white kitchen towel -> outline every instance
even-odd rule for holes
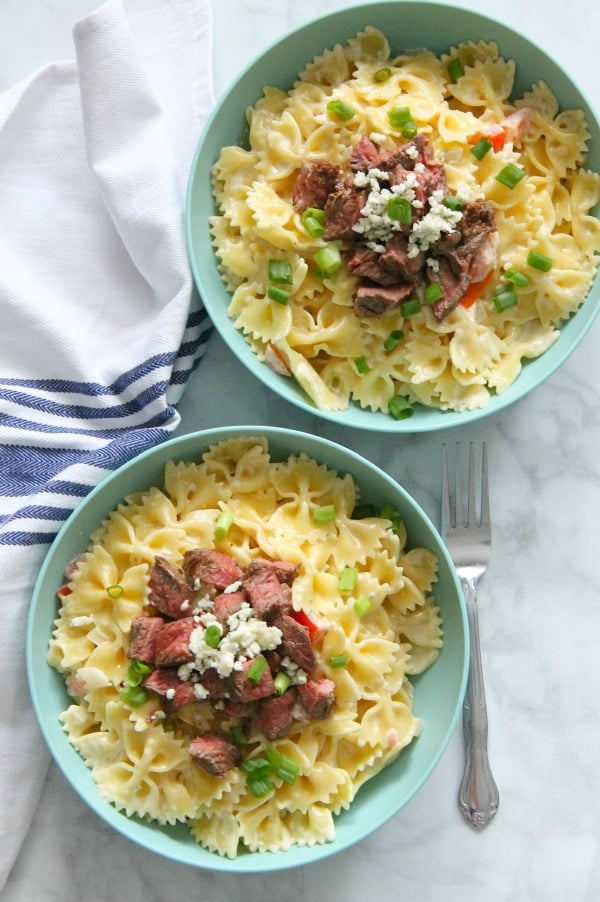
[[[26,684],[25,661],[26,621],[33,583],[49,544],[72,509],[104,475],[142,450],[167,438],[180,421],[175,406],[205,347],[210,330],[208,317],[193,290],[182,218],[187,177],[196,140],[212,106],[211,20],[208,0],[111,0],[74,26],[74,61],[49,64],[0,96],[0,619],[0,684],[2,688],[0,722],[0,891],[4,884],[35,812],[49,757],[36,724]]]

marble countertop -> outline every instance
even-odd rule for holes
[[[356,847],[312,866],[265,875],[232,876],[196,870],[161,858],[123,839],[86,807],[54,765],[50,767],[34,822],[2,896],[6,902],[100,900],[236,902],[242,899],[290,900],[392,900],[403,898],[448,902],[468,900],[535,902],[567,899],[571,902],[600,899],[600,781],[598,687],[600,683],[600,575],[598,567],[600,488],[600,394],[598,376],[599,322],[569,360],[547,383],[513,407],[452,433],[396,438],[328,426],[321,420],[291,408],[251,379],[216,334],[180,405],[182,433],[204,427],[240,423],[287,425],[321,433],[366,455],[394,475],[437,522],[439,503],[439,460],[442,441],[487,440],[490,450],[494,533],[493,559],[480,593],[482,643],[490,725],[490,755],[501,797],[500,811],[488,830],[476,834],[463,821],[455,804],[463,757],[460,726],[428,783],[396,817]],[[597,1],[519,0],[471,0],[467,5],[518,28],[566,66],[596,108],[600,108],[597,57],[600,11]],[[259,50],[304,21],[347,4],[333,0],[214,0],[214,70],[217,95]],[[7,87],[45,61],[72,56],[71,27],[75,20],[98,5],[92,0],[47,0],[33,4],[4,0],[0,4],[0,90]],[[224,405],[212,403],[224,384],[233,386]]]

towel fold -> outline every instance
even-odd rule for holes
[[[4,885],[35,811],[49,759],[31,707],[25,675],[25,632],[28,607],[36,575],[50,542],[70,512],[105,474],[149,447],[167,438],[179,422],[176,406],[189,377],[198,364],[210,332],[209,320],[193,288],[185,243],[183,213],[186,183],[194,147],[213,102],[211,82],[211,20],[208,0],[111,0],[74,26],[75,61],[49,64],[0,96],[0,600],[3,628],[0,632],[0,683],[4,691],[0,719],[0,808],[5,814],[0,823],[0,890]]]

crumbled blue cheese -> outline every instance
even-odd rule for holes
[[[429,210],[422,218],[414,222],[408,241],[408,257],[415,257],[419,252],[428,250],[442,235],[453,231],[462,218],[463,212],[452,210],[443,203],[444,197],[443,191],[437,189],[429,197]]]
[[[373,167],[366,172],[357,172],[352,183],[358,188],[369,188],[369,193],[365,204],[361,210],[361,215],[357,223],[353,227],[353,231],[363,236],[369,248],[377,252],[385,251],[385,244],[397,231],[401,231],[406,227],[398,221],[391,219],[388,212],[388,201],[393,197],[406,198],[415,208],[420,204],[416,199],[414,188],[418,185],[414,173],[408,173],[407,178],[399,184],[388,186],[381,183],[389,183],[389,173]]]
[[[213,667],[221,677],[227,677],[235,670],[241,670],[245,662],[255,657],[263,651],[275,649],[281,642],[282,634],[279,629],[255,617],[250,605],[244,601],[240,610],[230,615],[227,622],[228,630],[216,649],[208,646],[205,640],[205,629],[212,624],[219,624],[213,613],[208,611],[195,617],[198,626],[191,633],[189,645],[194,655],[194,662],[188,665],[189,673],[193,670],[202,673]]]

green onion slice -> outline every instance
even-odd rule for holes
[[[127,676],[127,681],[130,687],[136,687],[140,685],[145,677],[153,672],[153,666],[138,659],[132,659],[128,665]]]
[[[207,626],[204,633],[204,640],[207,646],[214,649],[219,646],[222,636],[222,630],[218,624],[212,623]]]
[[[496,289],[493,293],[493,300],[495,307],[498,312],[503,312],[511,308],[517,304],[518,299],[515,291],[513,285],[505,285]]]
[[[371,609],[371,604],[367,596],[361,593],[356,599],[353,606],[356,613],[359,617],[362,617],[369,613]]]
[[[299,764],[294,760],[271,746],[266,749],[265,754],[267,759],[271,765],[275,774],[286,783],[291,784],[295,781],[299,773]]]
[[[388,403],[388,409],[393,418],[398,420],[408,418],[412,416],[414,412],[414,409],[411,403],[404,397],[400,395],[394,395]]]
[[[261,798],[265,796],[269,793],[274,790],[274,785],[268,777],[254,780],[247,780],[247,787],[250,793],[256,798]]]
[[[354,360],[355,365],[358,373],[361,374],[365,374],[370,371],[370,366],[365,356],[360,356]]]
[[[354,117],[355,113],[354,109],[349,105],[340,100],[333,100],[327,103],[327,110],[337,118],[343,121],[349,121]]]
[[[313,510],[312,518],[314,523],[319,525],[334,522],[336,518],[336,509],[334,504],[327,505],[319,506]]]
[[[248,739],[244,730],[239,724],[234,724],[231,728],[229,732],[229,736],[231,740],[234,744],[239,746],[248,744]]]
[[[130,685],[124,689],[119,693],[121,700],[130,707],[137,707],[144,703],[148,699],[148,694],[143,687]]]
[[[495,176],[496,180],[507,187],[512,190],[526,175],[525,171],[521,168],[513,163],[509,163]]]
[[[332,243],[318,250],[315,254],[314,259],[318,269],[318,274],[323,278],[331,278],[337,274],[341,267],[342,260],[340,251],[338,246]]]
[[[266,776],[272,773],[272,767],[270,763],[265,757],[259,756],[246,758],[241,764],[240,768],[247,776],[256,779]]]
[[[268,666],[267,661],[263,656],[256,656],[253,660],[251,665],[247,672],[247,679],[256,685],[260,683],[263,675]]]
[[[457,56],[449,61],[447,68],[449,76],[452,82],[456,83],[460,77],[464,76],[464,69],[460,59]]]
[[[387,81],[391,77],[392,73],[392,69],[388,67],[381,67],[374,72],[373,79],[375,82],[380,83]]]
[[[400,307],[401,315],[405,317],[416,314],[421,308],[421,304],[418,298],[414,297],[415,298],[410,298],[402,303]]]
[[[322,237],[325,229],[325,210],[318,208],[309,207],[301,213],[301,219],[302,225],[309,236],[316,239]]]
[[[391,126],[397,129],[401,129],[409,123],[413,121],[409,107],[398,107],[393,110],[388,112],[388,119]]]
[[[411,119],[406,122],[402,128],[401,133],[403,137],[409,139],[415,137],[418,131],[417,125],[415,121]]]
[[[291,683],[291,679],[287,673],[280,671],[275,675],[274,680],[274,686],[276,691],[279,696],[283,695],[289,687]]]
[[[111,599],[117,599],[121,597],[123,593],[123,589],[121,585],[116,584],[106,587],[106,591],[108,595]]]
[[[393,330],[387,338],[385,339],[383,347],[386,352],[389,352],[395,349],[400,342],[404,337],[404,332],[401,330]]]
[[[530,251],[527,258],[527,262],[531,267],[543,272],[547,272],[552,268],[553,262],[552,258],[535,251]]]
[[[471,148],[471,154],[480,162],[492,148],[492,142],[483,135]]]
[[[410,225],[412,222],[412,208],[411,204],[406,198],[394,196],[388,200],[387,208],[387,212],[390,219],[398,222],[404,225]]]
[[[454,195],[446,195],[443,200],[443,204],[449,209],[456,211],[462,211],[464,207],[463,202],[459,198]]]
[[[339,591],[343,592],[346,591],[352,591],[355,587],[358,575],[358,571],[356,567],[346,566],[339,577],[338,586]]]
[[[531,281],[527,275],[513,268],[508,268],[503,274],[504,279],[518,287],[525,287],[529,285]]]
[[[439,282],[434,281],[427,285],[425,289],[425,299],[428,304],[433,304],[444,296],[444,292],[442,287]]]
[[[291,295],[290,291],[285,290],[271,284],[268,289],[268,295],[269,299],[274,301],[283,305],[287,304]]]
[[[292,284],[293,277],[291,264],[285,260],[271,259],[268,263],[268,277],[270,282],[288,284]]]
[[[329,659],[329,664],[333,669],[337,669],[344,668],[348,662],[348,658],[346,654],[340,654],[336,655],[332,655]]]
[[[215,524],[214,535],[215,539],[220,540],[225,538],[234,521],[233,515],[228,510],[222,510]]]

